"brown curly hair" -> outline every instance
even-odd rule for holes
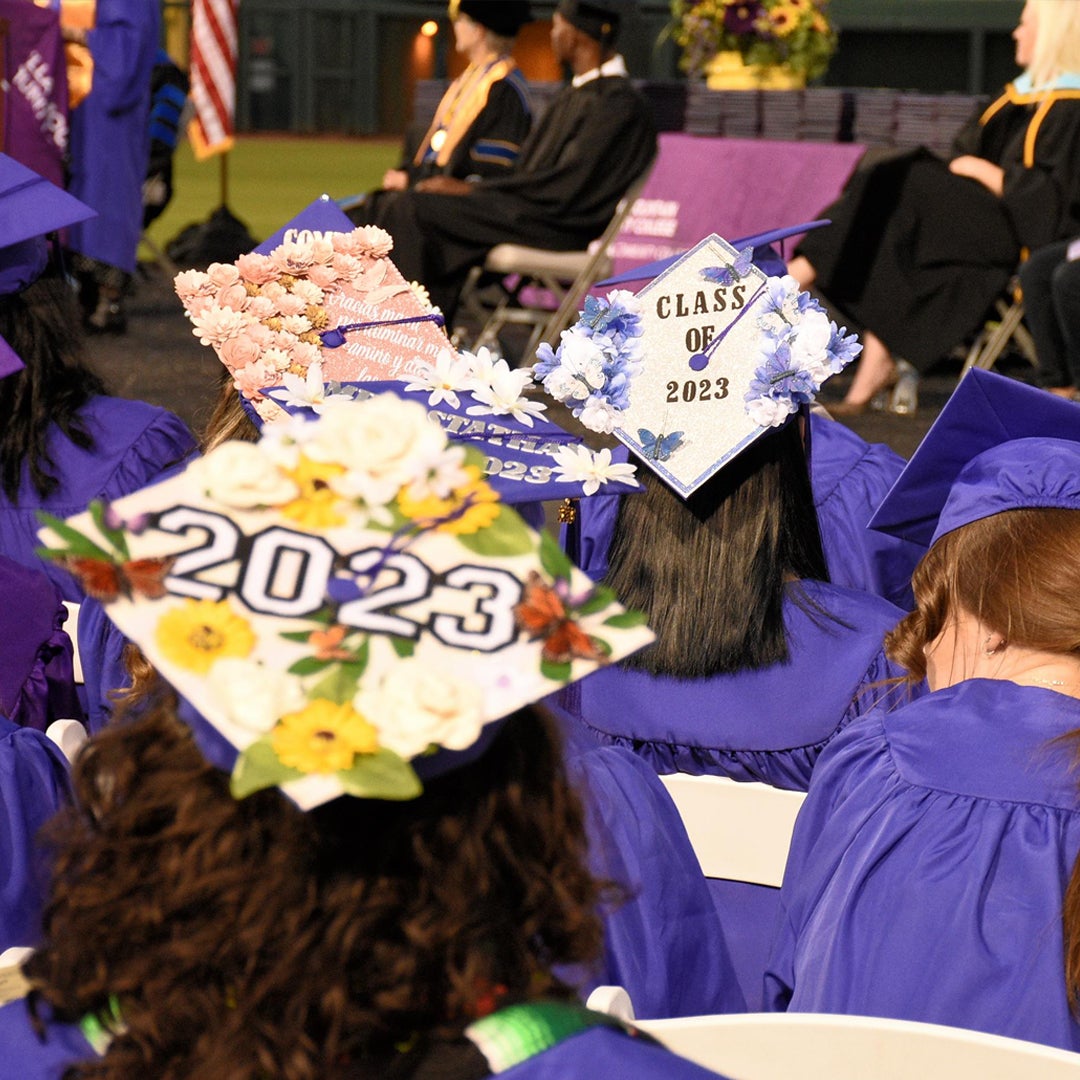
[[[141,718],[108,727],[88,742],[75,765],[76,802],[48,830],[55,857],[43,946],[25,966],[34,991],[63,1020],[108,1016],[113,999],[124,1022],[103,1058],[69,1068],[68,1080],[144,1077],[250,1080],[381,1076],[396,1047],[458,1032],[479,1012],[483,998],[518,1000],[571,994],[550,972],[554,964],[589,964],[600,952],[602,937],[596,910],[604,889],[588,874],[582,806],[565,777],[556,730],[549,717],[532,707],[515,713],[479,760],[427,783],[422,797],[401,804],[344,797],[304,814],[276,788],[235,801],[226,775],[206,762],[171,701],[158,702]]]

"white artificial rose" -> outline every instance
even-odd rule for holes
[[[832,324],[824,311],[808,310],[802,317],[789,340],[790,353],[793,366],[812,371],[821,367],[825,364],[828,346],[832,335]]]
[[[578,418],[583,425],[593,431],[605,433],[611,433],[619,424],[619,411],[602,399],[590,398],[584,405]]]
[[[354,707],[378,729],[380,744],[407,760],[423,753],[432,745],[454,750],[466,749],[476,741],[484,724],[483,691],[473,680],[464,678],[428,659],[416,656],[395,663],[386,673],[378,687],[372,690],[361,690],[354,700]]]
[[[305,451],[312,460],[340,464],[347,470],[342,476],[333,478],[330,485],[344,497],[359,497],[369,504],[390,502],[402,487],[427,474],[439,458],[448,441],[444,429],[430,421],[425,406],[415,401],[404,401],[391,394],[382,394],[363,401],[327,401],[315,435],[306,444]]]
[[[752,421],[762,427],[776,427],[783,423],[789,415],[797,411],[797,407],[791,400],[778,400],[767,397],[760,397],[747,403],[746,411]]]
[[[265,734],[271,730],[282,715],[302,709],[306,701],[303,689],[297,677],[258,662],[235,658],[222,658],[214,663],[209,672],[208,681],[228,719],[240,727],[258,734]]]
[[[299,490],[296,484],[282,473],[271,457],[256,444],[235,441],[220,444],[190,466],[197,482],[208,497],[227,506],[243,509],[280,505],[298,496]]]

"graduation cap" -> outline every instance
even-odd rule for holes
[[[94,216],[97,212],[8,155],[0,153],[0,282],[0,295],[8,295],[22,291],[42,274],[48,261],[47,234]],[[7,343],[0,337],[0,378],[22,369],[24,364]]]
[[[557,13],[577,28],[604,46],[610,46],[618,36],[621,19],[635,7],[631,0],[560,0],[556,8]]]
[[[772,245],[792,236],[797,236],[832,223],[830,219],[818,219],[813,221],[766,231],[731,241],[731,246],[741,251],[748,247],[752,249],[752,261],[765,273],[772,276],[781,276],[786,273],[786,265]],[[637,266],[598,282],[593,288],[600,288],[649,280],[657,276],[684,256],[687,252],[680,252],[659,260]]]
[[[869,523],[869,527],[928,546],[951,530],[1003,511],[1028,507],[1080,509],[1080,408],[1077,404],[1001,375],[974,367],[964,376]]]
[[[389,234],[374,225],[355,227],[334,202],[325,196],[314,201],[260,246],[229,264],[211,264],[206,271],[188,270],[176,275],[175,286],[196,334],[204,344],[212,346],[233,377],[236,387],[263,419],[273,419],[281,410],[260,392],[263,387],[280,384],[285,374],[304,377],[317,361],[324,382],[408,377],[451,350],[441,315],[402,276],[389,257],[394,243]]]
[[[604,298],[588,297],[579,323],[564,332],[557,350],[541,344],[533,375],[588,428],[612,433],[684,498],[693,492],[742,450],[809,404],[826,378],[839,371],[862,350],[855,337],[829,320],[822,307],[789,276],[769,277],[753,262],[753,247],[738,249],[713,234],[679,257],[635,295],[618,289]]]
[[[265,426],[260,442],[224,442],[175,476],[105,507],[99,504],[61,524],[50,518],[42,535],[52,555],[92,573],[110,617],[191,704],[186,718],[209,761],[231,772],[234,796],[277,785],[305,810],[344,794],[398,800],[418,796],[425,780],[470,761],[486,747],[503,717],[653,640],[641,616],[621,608],[610,589],[590,583],[550,537],[532,531],[484,480],[477,453],[451,441],[418,401],[380,393],[367,399],[333,402],[313,421],[296,418]],[[191,529],[206,537],[192,548]]]
[[[486,0],[451,0],[448,10],[451,20],[456,18],[462,14],[499,36],[513,38],[523,26],[531,21],[533,17],[528,0],[501,0],[497,3]]]

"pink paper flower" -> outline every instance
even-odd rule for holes
[[[211,305],[206,312],[192,317],[193,333],[200,338],[200,342],[205,345],[219,346],[229,339],[241,333],[247,325],[247,316],[231,309]]]
[[[251,333],[247,332],[222,343],[218,350],[220,358],[233,371],[255,363],[260,359],[263,349]]]
[[[307,304],[303,298],[297,295],[288,292],[276,301],[278,313],[282,316],[294,316],[301,315],[306,311]]]
[[[243,279],[257,285],[264,285],[277,279],[280,275],[280,271],[268,256],[257,253],[246,253],[239,257],[236,264],[239,272]]]
[[[308,270],[307,280],[321,290],[331,287],[338,281],[340,276],[338,271],[332,263],[314,265]]]
[[[240,282],[240,272],[234,263],[211,263],[207,270],[207,275],[215,287],[221,289]]]
[[[186,305],[190,299],[200,295],[205,296],[209,295],[214,291],[214,287],[208,275],[201,271],[192,269],[180,272],[174,279],[174,287],[177,294]]]
[[[260,360],[246,365],[233,372],[233,383],[237,390],[249,398],[261,396],[260,392],[263,387],[276,383],[279,379],[273,369]]]
[[[225,308],[230,308],[238,312],[246,310],[250,305],[251,298],[249,297],[243,284],[235,283],[219,290],[216,299],[218,306]]]
[[[359,258],[351,254],[340,252],[334,254],[332,265],[340,279],[351,283],[363,272],[363,265]]]

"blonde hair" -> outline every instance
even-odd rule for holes
[[[1066,73],[1080,74],[1080,4],[1074,0],[1026,0],[1036,15],[1036,27],[1032,61],[1027,70],[1035,87],[1046,87],[1057,77]]]
[[[241,401],[240,394],[235,388],[231,374],[225,370],[222,376],[217,400],[212,414],[201,434],[200,449],[205,454],[223,442],[234,440],[250,442],[258,441],[260,430],[245,410]]]

